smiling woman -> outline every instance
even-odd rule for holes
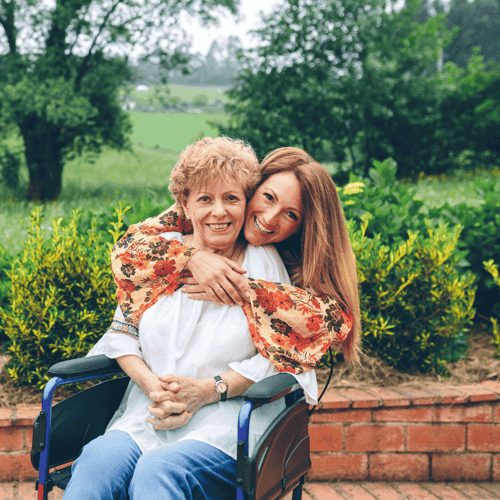
[[[300,230],[302,219],[302,198],[300,182],[293,173],[284,171],[276,174],[268,178],[261,184],[248,204],[244,237],[253,244],[258,245],[273,243],[283,241]]]
[[[186,236],[185,243],[201,250],[207,250],[234,260],[236,252],[241,254],[242,245],[237,245],[237,239],[243,226],[246,206],[246,198],[243,187],[239,181],[230,177],[227,181],[214,182],[205,186],[192,189],[188,197],[181,202],[187,219],[193,223],[193,235]]]

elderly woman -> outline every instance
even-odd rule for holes
[[[154,298],[154,305],[147,307],[153,298],[148,288],[143,299],[144,309],[137,326],[126,322],[119,307],[111,328],[88,355],[103,354],[115,359],[132,379],[121,404],[104,435],[88,444],[73,465],[73,475],[64,494],[66,500],[131,498],[136,499],[212,499],[233,498],[236,490],[236,464],[237,418],[242,401],[241,395],[251,384],[277,372],[277,368],[257,351],[242,309],[209,301],[193,300],[179,290],[169,295]],[[178,211],[192,223],[193,233],[185,236],[177,232],[163,233],[161,238],[225,257],[244,267],[251,278],[289,283],[288,275],[274,246],[254,247],[239,238],[245,219],[246,202],[260,177],[258,163],[251,149],[240,142],[219,138],[201,140],[186,149],[172,172],[170,188],[176,199]],[[283,408],[284,403],[279,401],[256,410],[252,418],[250,444],[252,448],[270,423]],[[315,403],[317,388],[315,376],[312,371],[296,376],[311,403]],[[190,408],[175,397],[191,388],[200,391],[195,396],[180,398],[197,402]],[[182,386],[164,380],[163,374],[173,374],[183,378]],[[157,272],[169,274],[169,261],[159,260]]]

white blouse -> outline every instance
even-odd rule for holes
[[[154,374],[161,375],[168,373],[200,379],[217,375],[232,369],[247,378],[256,382],[278,372],[275,366],[258,352],[250,336],[247,320],[241,308],[237,306],[219,305],[211,301],[192,300],[178,289],[173,295],[163,297],[146,311],[140,320],[138,336],[108,331],[87,355],[105,354],[111,358],[132,354],[142,358]],[[158,431],[145,419],[152,418],[147,408],[151,401],[132,380],[116,413],[106,430],[117,429],[127,432],[136,442],[143,453],[180,440],[195,439],[214,446],[236,460],[237,430],[238,413],[244,400],[241,396],[207,405],[196,412],[185,426],[172,430]],[[256,279],[286,283],[291,283],[277,250],[271,245],[260,247],[248,245],[242,266],[247,270],[246,276]],[[267,427],[286,405],[281,400],[261,407],[252,412],[249,438],[250,452]],[[307,403],[317,404],[317,385],[315,372],[312,370],[294,377],[304,390]],[[163,233],[166,239],[182,240],[183,236],[179,233]],[[115,319],[124,318],[118,307]]]

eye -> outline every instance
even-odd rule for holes
[[[273,199],[274,199],[272,195],[268,193],[264,193],[264,195],[269,201],[273,201]]]
[[[229,201],[239,201],[239,197],[235,195],[229,195],[228,198]]]
[[[289,212],[291,211],[287,212],[287,214],[292,220],[297,221],[299,220],[298,216],[293,212]]]
[[[202,196],[197,200],[201,202],[206,202],[210,201],[210,197],[208,196]]]

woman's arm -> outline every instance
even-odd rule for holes
[[[205,252],[191,262],[199,251],[195,248],[185,246],[176,240],[166,240],[159,235],[165,232],[179,232],[186,234],[192,232],[192,225],[178,215],[175,205],[158,216],[148,219],[142,223],[130,226],[127,232],[113,248],[111,263],[117,289],[117,298],[126,320],[137,323],[145,309],[141,306],[146,293],[148,293],[148,306],[152,305],[163,296],[171,294],[180,287],[179,278],[187,268],[203,286],[211,299],[233,305],[242,299],[231,283],[244,287],[246,283],[238,280],[245,270],[228,259]],[[219,290],[218,296],[213,290]]]
[[[308,291],[290,285],[249,279],[251,291],[250,299],[243,307],[253,340],[261,354],[271,360],[279,370],[297,374],[313,369],[331,345],[337,350],[342,349],[346,362],[354,359],[358,346],[354,343],[351,335],[353,324],[352,316],[342,308],[336,300],[329,296]]]
[[[286,284],[241,277],[247,281],[249,293],[240,292],[245,301],[243,308],[248,321],[252,337],[261,354],[269,359],[282,371],[287,371],[298,374],[313,369],[331,345],[337,351],[342,350],[346,361],[351,361],[356,358],[357,345],[353,341],[351,333],[353,325],[352,315],[342,309],[336,300],[324,294],[317,294],[310,290],[306,290]],[[210,300],[208,294],[190,278],[180,278],[185,284],[182,291],[194,300]],[[276,341],[280,347],[268,348],[276,345]]]

